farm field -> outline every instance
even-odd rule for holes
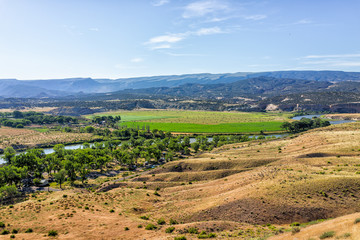
[[[47,233],[51,230],[58,231],[57,239],[173,239],[182,235],[189,239],[197,239],[200,232],[212,233],[213,239],[306,239],[319,239],[324,233],[332,232],[333,238],[325,239],[342,239],[344,235],[349,239],[357,239],[360,229],[360,206],[359,202],[360,170],[359,161],[360,123],[348,123],[316,129],[284,139],[272,140],[258,140],[250,142],[227,145],[184,159],[170,162],[147,173],[122,181],[122,176],[103,178],[103,184],[94,192],[70,188],[61,192],[33,194],[27,201],[0,209],[1,220],[6,224],[8,230],[20,229],[15,238],[34,239],[47,239]],[[33,233],[24,233],[29,228],[33,229]]]
[[[45,145],[54,145],[59,143],[64,144],[74,142],[90,141],[95,137],[88,133],[68,133],[56,131],[44,131],[44,132],[28,129],[21,129],[5,127],[0,127],[0,148],[5,148],[11,146],[15,148],[21,148],[19,149],[30,148]]]
[[[281,131],[280,125],[283,121],[287,121],[291,115],[290,113],[258,113],[236,112],[220,112],[198,111],[153,110],[140,110],[138,111],[122,111],[94,114],[96,115],[105,116],[113,115],[114,116],[120,115],[122,119],[121,123],[122,125],[143,127],[148,126],[152,129],[156,129],[165,131],[191,133],[258,133],[259,131],[272,132]],[[87,118],[92,118],[94,115],[88,115]]]

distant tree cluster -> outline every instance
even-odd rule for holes
[[[102,124],[113,124],[121,120],[121,117],[119,116],[114,116],[116,117],[110,116],[95,116],[92,120],[93,123]]]
[[[65,181],[74,185],[76,181],[81,181],[82,185],[86,186],[86,180],[94,173],[103,171],[118,166],[124,170],[133,170],[139,167],[149,167],[162,164],[167,161],[171,161],[181,156],[191,155],[192,152],[210,150],[214,148],[225,144],[239,142],[248,141],[250,137],[244,136],[215,136],[211,138],[204,136],[198,136],[192,144],[190,137],[173,136],[171,133],[158,130],[131,128],[124,127],[112,131],[106,128],[100,129],[91,127],[94,129],[88,131],[101,131],[108,134],[108,141],[98,142],[92,144],[84,143],[82,149],[70,150],[65,149],[65,146],[60,144],[53,146],[54,153],[46,155],[42,149],[31,149],[26,152],[17,155],[13,148],[9,147],[4,150],[4,157],[6,164],[0,168],[0,201],[15,196],[18,189],[26,186],[39,184],[41,180],[45,178],[54,180],[60,184],[60,188]],[[128,140],[126,141],[116,140],[120,137]],[[84,129],[89,129],[90,125]]]
[[[78,118],[76,118],[68,116],[58,116],[46,115],[42,113],[32,111],[26,112],[15,111],[12,113],[0,113],[0,124],[4,126],[12,127],[17,128],[22,128],[25,126],[32,124],[41,124],[39,125],[45,124],[60,123],[58,124],[78,123]]]
[[[295,133],[305,131],[311,129],[328,126],[330,125],[330,122],[326,120],[321,119],[316,117],[312,118],[314,119],[304,118],[300,119],[302,120],[291,122],[284,122],[281,126],[282,129],[284,129],[289,132]]]

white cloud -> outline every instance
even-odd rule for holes
[[[166,4],[169,3],[169,0],[160,0],[152,2],[152,5],[156,7],[158,7]]]
[[[164,49],[169,49],[173,47],[169,44],[160,44],[162,45],[158,45],[151,47],[151,50]]]
[[[182,16],[185,18],[201,17],[211,13],[214,13],[219,11],[223,11],[228,9],[228,6],[222,2],[214,0],[208,0],[204,1],[199,1],[188,4],[185,8],[185,10]]]
[[[300,20],[294,23],[295,25],[298,24],[308,24],[312,23],[312,21],[307,19],[303,19],[301,20]]]
[[[185,38],[180,34],[171,34],[167,35],[164,35],[151,38],[148,42],[148,44],[165,43],[174,43],[182,40]]]
[[[336,54],[332,55],[309,55],[302,58],[308,59],[312,59],[327,58],[355,58],[360,57],[360,54]]]
[[[130,62],[135,63],[139,63],[145,61],[143,60],[145,59],[141,58],[137,57],[139,58],[132,58],[130,61]]]
[[[99,30],[99,28],[93,27],[95,28],[91,28],[88,30],[98,32]]]
[[[210,28],[202,28],[195,31],[190,31],[182,33],[163,35],[151,38],[149,41],[144,43],[145,45],[149,45],[151,50],[162,49],[167,49],[172,48],[172,44],[182,41],[191,36],[200,36],[216,34],[225,33],[221,28],[217,27],[212,27]]]
[[[216,34],[223,33],[223,31],[218,27],[214,27],[210,28],[202,28],[195,32],[194,34],[199,36],[206,35]]]
[[[183,53],[176,53],[166,52],[164,53],[170,56],[179,57],[184,57],[193,56],[191,57],[198,56],[206,56],[202,54]]]
[[[267,18],[267,15],[259,14],[257,15],[253,15],[243,16],[244,19],[249,20],[261,20]]]
[[[333,64],[335,66],[351,67],[360,67],[360,62],[341,62]]]

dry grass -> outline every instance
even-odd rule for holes
[[[0,109],[0,112],[12,112],[16,110],[23,112],[33,111],[38,112],[48,112],[52,110],[56,109],[56,107],[36,107],[32,108],[16,109],[9,109],[11,108],[5,109]]]
[[[49,131],[50,132],[40,132],[28,129],[20,129],[4,127],[0,127],[0,148],[5,148],[9,146],[18,146],[21,148],[27,148],[39,146],[44,145],[52,145],[60,143],[76,142],[83,141],[89,141],[94,138],[91,134],[83,133],[69,133]]]
[[[200,154],[195,157],[168,163],[150,173],[125,182],[106,182],[103,187],[113,184],[116,188],[103,193],[81,193],[75,190],[67,190],[68,198],[62,198],[62,193],[44,194],[37,198],[15,205],[14,209],[7,208],[0,210],[1,221],[12,224],[10,228],[20,228],[22,233],[17,237],[28,239],[41,239],[51,229],[58,230],[60,239],[172,239],[176,236],[185,235],[189,239],[196,239],[196,235],[184,233],[184,229],[195,227],[208,232],[215,232],[218,239],[248,239],[268,236],[277,232],[283,227],[285,232],[290,230],[289,224],[293,222],[304,223],[318,219],[339,218],[304,228],[294,235],[287,233],[278,235],[275,239],[318,239],[321,234],[327,231],[336,231],[336,237],[350,232],[353,240],[359,233],[359,227],[353,223],[359,214],[344,216],[360,211],[359,197],[360,175],[359,154],[360,130],[358,122],[313,130],[294,138],[227,145],[208,153]],[[163,217],[167,224],[154,231],[136,227],[140,224],[144,226],[149,223],[154,223]],[[166,234],[165,230],[169,225],[170,218],[175,219],[181,224],[175,226],[176,230],[171,234]],[[35,234],[23,234],[24,229],[33,227]],[[140,219],[140,216],[148,216],[149,220]],[[159,186],[158,195],[153,194]],[[124,227],[129,227],[130,231],[125,231]],[[262,225],[268,223],[274,224],[270,226]],[[109,213],[112,208],[116,213]],[[85,206],[89,206],[89,210],[85,210]]]

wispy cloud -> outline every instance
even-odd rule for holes
[[[191,3],[184,7],[183,18],[188,18],[201,17],[211,13],[215,13],[219,11],[223,11],[228,9],[229,8],[227,4],[222,1],[211,0],[207,0],[203,1],[198,1]]]
[[[164,49],[169,49],[173,47],[169,44],[162,44],[160,45],[153,46],[149,49],[153,50]]]
[[[94,27],[93,28],[89,28],[89,31],[93,31],[97,32],[101,29]]]
[[[180,41],[184,39],[184,34],[171,34],[167,35],[163,35],[151,38],[148,42],[148,44],[166,43],[174,43]]]
[[[151,39],[143,44],[150,46],[151,51],[152,50],[161,49],[167,49],[172,48],[172,44],[182,41],[191,36],[200,36],[218,34],[223,33],[227,33],[218,27],[211,27],[209,28],[201,28],[195,31],[189,31],[182,33],[178,33],[163,35],[151,38]]]
[[[167,52],[163,52],[167,55],[177,57],[187,57],[192,56],[190,57],[195,57],[206,56],[202,54],[186,53],[177,53]]]
[[[135,58],[132,58],[130,61],[130,62],[135,63],[139,63],[144,61],[144,59],[139,57]]]
[[[198,36],[209,35],[214,34],[218,34],[223,33],[225,32],[218,27],[213,27],[211,28],[202,28],[193,33],[194,34]]]
[[[309,55],[302,58],[308,59],[312,59],[329,58],[356,58],[360,57],[360,54],[335,54],[331,55]]]
[[[243,16],[244,19],[249,20],[256,20],[254,21],[261,20],[267,18],[267,15],[262,14],[258,14],[256,15],[249,15]]]
[[[360,62],[339,62],[341,63],[336,63],[335,66],[351,67],[360,67]]]
[[[350,69],[356,67],[360,67],[360,53],[353,53],[349,54],[335,54],[313,55],[308,55],[297,59],[303,65],[313,66],[325,68],[333,68],[337,69],[342,68],[348,68]]]
[[[306,24],[310,24],[314,22],[308,19],[302,19],[298,21],[293,23],[293,25]]]
[[[151,4],[156,7],[158,7],[166,4],[170,2],[169,0],[160,0],[156,1],[153,1]]]

